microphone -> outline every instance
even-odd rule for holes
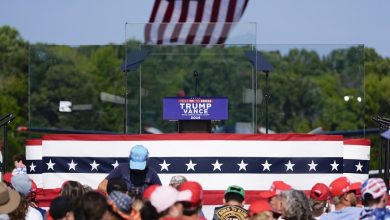
[[[198,79],[199,73],[196,71],[198,70],[194,70],[193,74],[195,78],[195,96],[198,97],[199,97],[199,77]]]

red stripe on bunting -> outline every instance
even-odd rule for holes
[[[26,145],[31,146],[36,146],[34,145],[41,146],[42,144],[42,139],[27,139],[26,141]]]
[[[37,199],[39,203],[39,206],[44,207],[49,207],[52,200],[58,196],[61,190],[60,188],[55,188],[57,189],[38,189],[37,192]],[[204,190],[203,193],[203,205],[221,205],[224,195],[225,191],[223,190]],[[245,200],[246,204],[249,204],[255,200],[260,199],[259,196],[260,192],[264,192],[265,191],[257,190],[246,190],[245,193]],[[309,192],[310,191],[304,191],[308,196]]]
[[[60,189],[38,189],[37,192],[37,198],[40,207],[49,207],[52,200],[58,196],[60,192]],[[223,190],[205,190],[204,193],[204,201],[203,205],[221,205],[224,192]],[[259,199],[258,194],[263,191],[245,191],[246,195],[245,204],[249,204],[255,200]],[[390,205],[390,196],[388,196],[388,200],[387,205]],[[306,190],[308,191],[304,191],[307,196],[309,195],[310,191]]]
[[[343,143],[345,145],[354,145],[367,146],[371,146],[371,140],[369,139],[345,139]]]
[[[134,141],[149,141],[172,140],[228,140],[251,141],[255,140],[272,141],[343,141],[343,135],[323,135],[301,134],[233,134],[208,134],[200,133],[198,134],[194,133],[188,134],[152,134],[130,135],[112,135],[90,134],[56,134],[44,135],[41,140],[66,140],[89,141],[121,141],[125,140]]]

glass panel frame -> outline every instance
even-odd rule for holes
[[[234,24],[230,36],[224,45],[185,44],[165,45],[143,43],[145,24],[125,24],[125,45],[50,45],[42,44],[30,45],[29,70],[29,128],[61,129],[75,133],[82,132],[99,133],[124,133],[133,134],[157,132],[170,133],[177,131],[177,123],[162,120],[162,98],[166,96],[194,96],[194,70],[200,74],[200,96],[224,96],[229,98],[229,119],[225,121],[213,121],[213,133],[265,133],[267,117],[269,132],[283,133],[290,132],[307,133],[311,132],[361,130],[365,130],[364,111],[365,98],[364,81],[364,46],[356,44],[261,44],[257,42],[257,30],[256,23],[246,23]],[[268,73],[268,81],[264,72],[255,69],[256,63],[251,63],[245,55],[246,51],[260,51],[273,66],[274,70]],[[148,55],[135,69],[125,72],[119,67],[126,63],[130,52],[148,51]],[[267,93],[270,97],[267,105],[268,111],[267,115],[264,99],[266,81],[269,89]],[[196,24],[200,27],[211,24]],[[65,108],[71,108],[72,112],[67,112]],[[60,100],[64,106],[60,109]]]

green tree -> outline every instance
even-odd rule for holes
[[[0,100],[0,116],[3,116],[9,113],[13,113],[16,117],[14,121],[10,124],[10,128],[8,130],[8,137],[9,157],[18,152],[23,152],[26,135],[21,134],[16,131],[18,126],[27,125],[27,117],[28,113],[27,102],[28,93],[27,88],[27,76],[28,58],[27,54],[28,44],[22,39],[17,30],[8,26],[2,26],[0,29],[0,89],[1,93]],[[11,163],[9,163],[7,167],[11,168]],[[2,141],[0,145],[4,145]]]

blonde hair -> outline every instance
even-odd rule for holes
[[[132,208],[138,211],[140,211],[143,207],[143,203],[142,199],[134,199],[132,203]]]

